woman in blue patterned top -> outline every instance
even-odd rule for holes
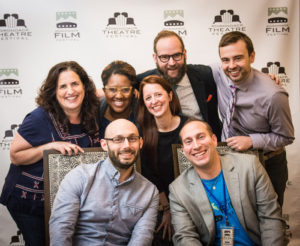
[[[84,147],[95,147],[100,146],[99,142],[98,109],[99,105],[94,84],[85,71],[80,65],[73,61],[60,63],[51,68],[46,79],[40,89],[36,101],[38,107],[26,116],[15,137],[12,143],[10,151],[11,164],[3,189],[0,200],[2,204],[6,205],[12,217],[23,235],[26,245],[36,245],[40,246],[45,244],[44,203],[43,159],[43,150],[54,149],[61,153],[70,155],[82,152]]]

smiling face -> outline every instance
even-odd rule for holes
[[[255,54],[253,51],[249,56],[245,41],[239,39],[236,43],[232,43],[226,46],[222,47],[219,48],[219,51],[223,70],[228,77],[236,84],[240,84],[241,83],[247,79],[251,71],[251,63],[254,63]]]
[[[143,97],[144,103],[146,107],[150,114],[151,114],[156,118],[158,118],[167,114],[171,114],[170,105],[171,104],[169,104],[172,99],[172,93],[171,91],[168,95],[167,91],[160,85],[158,84],[146,84],[143,88]]]
[[[133,142],[128,141],[128,137],[139,136],[139,133],[135,125],[131,122],[127,120],[123,119],[119,119],[110,123],[107,127],[105,134],[105,138],[121,138],[125,137],[124,142],[118,143],[114,143],[114,141],[110,140],[101,139],[101,145],[104,150],[108,152],[109,157],[112,163],[118,170],[123,169],[127,169],[131,167],[135,162],[138,156],[139,151],[143,143],[142,138],[138,138],[138,140]]]
[[[156,45],[156,54],[153,54],[153,57],[156,64],[158,70],[169,83],[173,84],[177,84],[181,80],[185,73],[186,69],[186,53],[185,49],[184,51],[180,42],[176,36],[168,36],[170,37],[166,37],[159,39]],[[159,56],[168,55],[172,55],[177,54],[179,53],[183,53],[182,57],[179,61],[175,61],[171,56],[168,62],[164,63],[160,61]]]
[[[217,139],[215,135],[209,132],[206,126],[203,122],[197,121],[191,121],[184,126],[180,132],[180,136],[182,140],[183,147],[183,151],[188,160],[192,163],[195,169],[200,173],[204,171],[213,170],[217,167],[218,163],[218,154],[216,149],[217,143]]]
[[[109,106],[112,111],[116,113],[120,113],[124,112],[129,109],[131,102],[133,90],[131,84],[130,80],[124,75],[118,74],[112,74],[108,80],[108,81],[104,89],[106,99]],[[130,88],[129,90],[128,92],[128,88]]]
[[[61,107],[66,114],[76,112],[80,112],[83,100],[84,100],[85,92],[84,86],[78,75],[73,71],[71,70],[67,70],[60,73],[57,81],[56,92],[56,97]]]

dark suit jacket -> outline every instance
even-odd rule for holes
[[[213,131],[216,135],[219,141],[221,135],[222,125],[218,115],[218,109],[217,94],[216,85],[212,73],[210,66],[198,65],[193,65],[189,64],[187,67],[187,75],[189,79],[197,101],[199,108],[204,120],[211,126]],[[138,79],[137,88],[138,88],[140,83],[146,76],[150,75],[159,74],[157,69],[153,69],[138,75]]]

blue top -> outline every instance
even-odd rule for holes
[[[43,158],[38,161],[30,165],[24,165],[16,166],[11,164],[3,189],[0,199],[0,203],[6,205],[13,210],[25,213],[40,215],[44,214],[44,197]],[[33,146],[39,146],[54,141],[67,141],[78,145],[83,148],[88,147],[98,147],[100,146],[98,133],[93,136],[90,136],[82,132],[81,125],[69,124],[69,133],[63,131],[60,125],[51,114],[45,111],[42,107],[38,107],[26,116],[18,131],[18,132],[27,142]]]
[[[83,164],[70,171],[65,177],[61,183],[54,202],[52,213],[49,224],[50,226],[50,245],[54,246],[59,245],[69,246],[74,245],[131,245],[142,246],[151,245],[157,214],[159,199],[158,191],[154,185],[140,174],[133,170],[131,176],[125,181],[119,184],[120,173],[112,164],[108,157],[105,161],[101,161],[95,164]]]
[[[229,225],[227,227],[234,227],[234,245],[252,246],[256,245],[250,238],[242,227],[232,206],[226,184],[224,181],[223,172],[221,171],[219,175],[211,180],[207,180],[201,179],[212,207],[215,219],[216,231],[215,241],[215,245],[220,246],[221,244],[221,229],[226,227],[226,219],[225,217],[227,213]],[[212,189],[214,185],[215,189]],[[226,205],[224,204],[226,200]]]

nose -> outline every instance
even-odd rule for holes
[[[229,63],[229,68],[231,68],[231,69],[236,67],[236,64],[234,60],[230,60]]]
[[[123,147],[129,147],[129,143],[128,138],[125,137],[123,145]]]
[[[198,141],[196,140],[198,139],[193,139],[193,143],[192,147],[195,149],[196,149],[200,146]]]
[[[153,94],[151,98],[151,103],[154,104],[155,104],[155,103],[157,100],[155,96]]]
[[[124,97],[123,96],[122,92],[119,90],[118,90],[115,95],[115,97],[120,98]]]
[[[176,62],[173,58],[172,56],[171,56],[168,62],[169,65],[173,65],[177,63]]]
[[[67,92],[68,94],[72,94],[73,93],[73,89],[72,86],[68,85],[70,86],[67,86]]]

